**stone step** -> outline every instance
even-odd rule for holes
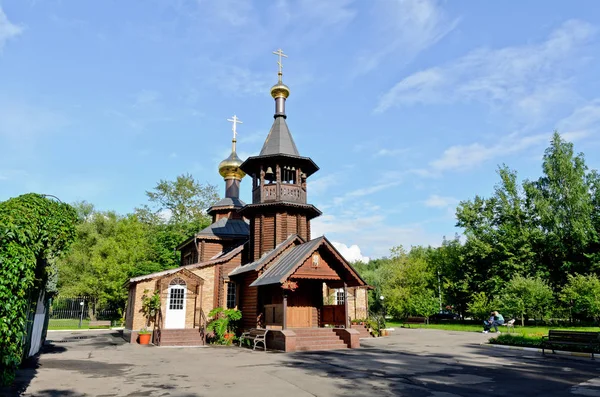
[[[338,340],[342,340],[339,336],[335,335],[333,336],[308,336],[296,337],[296,343],[308,341],[308,342],[312,341],[316,342],[321,341],[330,341],[337,342]]]
[[[346,344],[341,340],[320,340],[318,341],[301,341],[303,342],[296,341],[296,347],[299,346],[326,346],[333,345],[346,346]]]
[[[172,334],[187,334],[200,333],[200,330],[197,328],[192,328],[188,329],[162,329],[161,332],[165,334],[167,333]]]
[[[300,346],[296,346],[296,350],[299,351],[311,351],[326,350],[330,350],[347,349],[347,346],[344,344],[333,344],[329,345],[320,345]]]
[[[187,341],[194,342],[198,342],[203,343],[201,342],[205,339],[201,338],[190,338],[174,337],[170,337],[166,338],[163,336],[164,337],[160,338],[161,343],[168,342],[177,342],[181,341],[183,342]]]
[[[304,330],[298,331],[300,330],[292,330],[296,335],[297,337],[312,336],[316,336],[337,335],[333,329],[326,329],[323,331]]]
[[[205,345],[201,342],[193,341],[167,341],[169,342],[159,341],[161,342],[157,345],[162,347],[167,346],[203,346]]]

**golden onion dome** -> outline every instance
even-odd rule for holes
[[[281,97],[288,99],[286,98],[288,98],[290,94],[290,90],[288,86],[284,84],[280,79],[279,82],[273,86],[272,86],[271,90],[271,94],[274,99]]]
[[[240,180],[246,175],[239,167],[243,162],[237,155],[233,150],[229,157],[222,161],[219,165],[219,172],[222,177],[226,179],[235,179]]]

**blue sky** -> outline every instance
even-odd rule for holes
[[[280,47],[290,56],[284,63],[284,80],[292,89],[287,104],[288,124],[301,154],[312,157],[321,169],[309,181],[309,200],[325,213],[313,222],[313,236],[322,234],[350,248],[340,246],[348,256],[383,256],[394,245],[439,244],[444,236],[455,235],[455,204],[476,194],[489,195],[497,179],[495,170],[502,162],[519,171],[520,178],[537,178],[541,171],[541,158],[552,131],[556,128],[585,153],[589,167],[599,168],[600,120],[600,4],[594,1],[538,1],[518,2],[361,0],[297,1],[189,0],[105,1],[0,0],[0,200],[32,191],[57,195],[64,201],[87,200],[101,209],[126,213],[146,202],[145,193],[160,179],[171,179],[188,171],[201,181],[224,187],[216,166],[230,151],[231,128],[226,119],[235,114],[240,118],[238,152],[242,158],[258,153],[273,121],[274,105],[268,88],[276,82],[276,57],[270,53]],[[250,182],[242,181],[242,199],[250,202]]]

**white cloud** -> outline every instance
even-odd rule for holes
[[[392,247],[402,245],[407,248],[414,245],[431,245],[436,246],[441,244],[443,233],[428,233],[421,223],[389,225],[389,216],[383,214],[379,209],[376,214],[370,214],[364,215],[360,212],[354,212],[354,214],[344,213],[333,215],[333,211],[315,219],[311,223],[312,236],[326,235],[336,241],[351,241],[363,250],[367,250],[372,256],[379,257],[387,255]]]
[[[377,68],[384,61],[389,64],[391,60],[395,62],[407,63],[420,52],[432,46],[454,29],[458,25],[459,19],[447,16],[441,6],[441,2],[436,0],[389,0],[374,3],[375,11],[375,22],[376,30],[371,43],[367,43],[366,48],[375,49],[362,54],[357,61],[356,75],[367,73]]]
[[[540,144],[549,140],[551,134],[548,133],[525,136],[519,136],[515,134],[509,136],[492,145],[486,145],[479,143],[474,143],[467,145],[455,145],[445,150],[441,157],[431,162],[430,165],[432,170],[438,172],[453,170],[466,170],[490,160],[499,157],[518,152],[523,150]]]
[[[335,186],[340,184],[341,174],[335,173],[320,177],[316,179],[308,179],[307,184],[307,190],[310,195],[318,196],[326,192],[330,187]]]
[[[370,258],[362,255],[361,251],[358,245],[352,245],[349,247],[344,244],[339,242],[331,241],[332,244],[348,262],[355,262],[359,261],[365,263],[369,262]]]
[[[24,28],[21,26],[11,23],[1,7],[0,5],[0,49],[1,51],[7,41],[19,35],[23,32]]]
[[[338,205],[349,199],[370,195],[378,192],[384,190],[397,186],[403,182],[400,180],[395,180],[381,183],[370,186],[357,189],[350,191],[339,197],[334,198],[334,204]]]
[[[145,89],[139,92],[135,95],[133,107],[136,108],[142,108],[150,106],[157,103],[159,99],[160,95],[157,91]]]
[[[433,194],[429,196],[429,198],[425,200],[424,204],[428,207],[439,208],[446,208],[458,204],[459,200],[453,197],[441,196]]]
[[[572,114],[557,123],[557,129],[564,139],[571,141],[588,136],[600,130],[600,99],[596,99],[574,110]]]
[[[403,79],[381,97],[374,112],[383,112],[392,107],[420,103],[438,103],[464,101],[480,101],[495,106],[508,107],[517,113],[526,117],[539,119],[552,105],[573,99],[569,81],[562,74],[570,66],[580,62],[578,54],[596,30],[590,23],[576,20],[569,20],[553,32],[546,41],[538,44],[491,49],[478,49],[444,66],[434,67],[417,72]]]
[[[407,153],[409,149],[388,149],[384,148],[379,150],[373,155],[376,157],[396,156],[402,154]]]

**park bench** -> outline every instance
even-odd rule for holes
[[[425,317],[408,317],[404,320],[403,325],[403,326],[407,324],[410,329],[410,324],[426,324],[427,322],[427,318]]]
[[[511,328],[514,332],[514,327],[515,319],[512,319],[507,322],[503,324],[500,325],[505,326],[506,326],[509,333],[511,332]]]
[[[94,327],[111,327],[111,321],[109,320],[98,320],[94,321],[90,321],[88,326],[91,328]]]
[[[592,355],[592,359],[594,359],[594,353],[600,349],[600,333],[596,332],[568,331],[554,330],[549,330],[549,335],[543,337],[541,345],[543,354],[545,354],[545,349],[551,349],[555,353],[556,346],[561,347],[577,346],[589,350]]]
[[[240,338],[240,347],[241,347],[244,339],[252,341],[253,345],[253,349],[254,351],[258,343],[262,343],[266,352],[266,335],[269,329],[253,328],[248,331],[243,333]]]

